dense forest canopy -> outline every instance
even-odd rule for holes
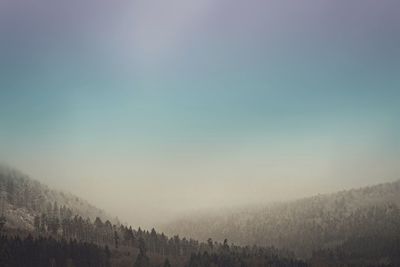
[[[117,267],[134,266],[183,266],[192,267],[215,266],[225,267],[262,266],[363,266],[397,266],[400,262],[400,197],[400,181],[326,195],[322,195],[290,202],[275,204],[213,215],[202,214],[179,220],[167,226],[170,236],[152,229],[148,230],[129,226],[109,217],[102,211],[77,197],[65,193],[52,190],[27,176],[11,169],[3,169],[0,173],[1,205],[0,228],[3,234],[1,241],[2,266],[38,266],[39,262],[44,266],[113,266]],[[80,262],[77,258],[80,252],[85,254]]]
[[[192,214],[169,224],[159,227],[169,233],[173,232],[201,240],[205,240],[210,237],[220,241],[227,237],[234,242],[243,245],[256,244],[262,246],[269,246],[273,245],[280,248],[287,248],[295,252],[297,256],[310,257],[313,251],[323,248],[333,247],[347,240],[360,235],[377,231],[387,234],[398,235],[400,230],[400,219],[399,215],[400,201],[400,181],[368,187],[344,191],[328,195],[321,195],[294,201],[222,212],[216,214],[208,213],[198,215]]]
[[[105,213],[76,197],[71,198],[64,193],[54,191],[22,174],[14,170],[0,171],[0,181],[2,196],[3,216],[1,216],[5,223],[0,225],[3,233],[1,250],[4,266],[96,266],[114,266],[118,267],[133,266],[137,267],[162,266],[221,266],[306,266],[305,262],[295,259],[294,254],[287,250],[270,247],[246,246],[242,247],[231,243],[226,239],[222,242],[216,242],[210,238],[205,242],[200,242],[196,240],[175,235],[169,237],[153,229],[149,231],[122,224],[117,220],[109,220]],[[93,218],[81,215],[86,209],[90,210],[89,214],[97,213],[102,216]]]

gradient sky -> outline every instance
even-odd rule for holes
[[[148,226],[190,210],[238,205],[293,198],[392,180],[400,178],[400,0],[353,0],[349,1],[317,0],[292,1],[286,0],[197,0],[139,0],[72,0],[68,1],[40,0],[0,0],[0,161],[15,167],[52,186],[73,192],[131,223]]]

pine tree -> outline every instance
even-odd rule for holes
[[[115,248],[118,249],[118,245],[119,237],[118,233],[115,229],[114,234]]]
[[[146,249],[144,240],[141,236],[141,238],[139,238],[139,253],[134,264],[134,267],[149,267],[150,265],[149,259],[146,254]]]

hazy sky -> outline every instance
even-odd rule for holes
[[[400,0],[302,0],[242,0],[142,0],[71,0],[67,1],[41,0],[0,0],[0,160],[19,169],[52,186],[73,192],[129,222],[146,226],[188,210],[237,205],[292,198],[357,186],[388,181],[400,178]]]

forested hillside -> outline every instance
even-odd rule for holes
[[[4,166],[0,166],[0,197],[1,211],[6,218],[7,226],[16,228],[33,229],[34,225],[34,217],[43,214],[59,213],[63,216],[68,216],[77,215],[90,218],[93,220],[97,217],[107,220],[114,221],[105,212],[74,195],[67,193],[50,189],[45,185],[14,169]]]
[[[320,195],[295,201],[223,212],[216,214],[197,214],[178,220],[164,228],[170,236],[152,229],[149,231],[122,224],[106,215],[103,211],[72,195],[53,190],[42,184],[15,170],[2,167],[0,172],[1,206],[0,229],[0,257],[4,266],[50,266],[113,266],[117,267],[134,266],[165,266],[192,267],[215,266],[225,267],[266,266],[400,266],[400,181],[325,195]]]
[[[131,227],[109,219],[101,210],[74,196],[60,192],[55,191],[19,172],[8,168],[1,168],[0,176],[2,213],[0,217],[0,266],[58,266],[79,267],[100,266],[126,267],[130,266],[143,267],[173,266],[182,267],[225,266],[235,267],[252,266],[266,266],[299,267],[306,266],[305,262],[296,259],[292,252],[271,247],[251,246],[237,246],[226,239],[222,242],[214,242],[211,238],[204,242],[175,235],[168,236],[153,229],[149,231]]]
[[[348,245],[347,241],[352,242],[361,236],[380,236],[380,240],[387,236],[400,236],[400,181],[383,184],[374,186],[350,190],[328,195],[320,195],[296,201],[276,204],[215,214],[204,214],[187,216],[161,228],[168,233],[172,232],[202,240],[212,237],[216,240],[222,240],[227,237],[234,242],[242,245],[255,244],[262,246],[275,246],[279,248],[286,248],[295,252],[298,257],[310,257],[313,251],[334,248],[339,245]]]

